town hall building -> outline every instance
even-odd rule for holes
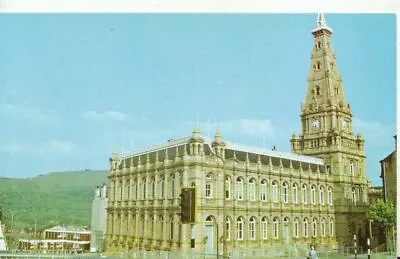
[[[354,233],[360,241],[368,235],[365,221],[368,199],[368,186],[365,171],[364,142],[360,134],[355,136],[352,130],[352,115],[350,105],[346,100],[342,82],[331,43],[332,29],[327,26],[323,14],[318,14],[317,26],[312,32],[314,39],[307,91],[301,110],[302,131],[298,136],[293,135],[290,141],[292,154],[229,143],[219,131],[212,140],[203,137],[196,126],[191,136],[170,140],[161,145],[149,147],[123,156],[112,155],[110,162],[105,249],[109,251],[150,250],[162,250],[216,254],[217,248],[225,254],[238,248],[277,247],[288,245],[305,245],[314,244],[319,247],[337,247],[341,245],[352,245]],[[180,196],[182,188],[195,187],[195,221],[191,224],[182,224],[180,216]]]

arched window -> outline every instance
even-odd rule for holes
[[[152,189],[151,188],[152,197],[150,198],[155,199],[156,186],[155,185],[155,178],[153,177],[151,181],[151,187]]]
[[[165,197],[165,180],[163,176],[161,179],[161,199],[164,199]]]
[[[298,218],[295,218],[293,222],[293,236],[296,238],[300,237],[299,236],[299,222]]]
[[[308,195],[307,186],[308,185],[304,184],[302,186],[302,196],[303,204],[307,204],[308,200],[307,202],[308,198],[307,200]]]
[[[332,238],[334,235],[334,222],[332,218],[330,220],[330,234]]]
[[[261,187],[260,192],[261,198],[260,196],[261,201],[267,201],[267,182],[264,178],[261,182]]]
[[[319,86],[316,86],[316,95],[320,95],[320,87]],[[320,66],[318,65],[318,69],[320,69]],[[318,63],[319,64],[319,63]]]
[[[311,187],[311,201],[314,206],[316,203],[316,187],[317,186],[313,185]]]
[[[231,221],[229,217],[226,217],[226,240],[229,241],[231,236]]]
[[[122,201],[123,199],[123,183],[121,180],[119,183],[119,200]]]
[[[226,176],[225,179],[225,197],[226,199],[230,199],[231,197],[231,178],[228,176]]]
[[[304,237],[308,237],[308,219],[306,218],[304,218],[303,223],[303,235]]]
[[[272,184],[272,198],[274,203],[277,203],[278,201],[278,185],[277,181],[273,181]]]
[[[326,222],[324,218],[321,220],[321,236],[324,237],[326,236]]]
[[[352,189],[352,199],[354,204],[358,203],[357,202],[356,197],[356,190],[354,186]]]
[[[313,237],[317,237],[317,219],[315,218],[313,218],[312,223],[312,235]]]
[[[279,221],[277,217],[276,216],[273,220],[273,235],[275,239],[278,239],[279,233]]]
[[[237,240],[243,240],[243,219],[242,217],[238,217],[237,222]]]
[[[333,205],[333,198],[332,187],[328,187],[328,205],[331,206]]]
[[[174,236],[174,227],[173,216],[170,216],[170,235],[169,239],[172,240],[173,240]],[[145,225],[144,223],[143,226]]]
[[[261,221],[261,227],[262,239],[265,240],[267,239],[268,235],[268,222],[266,217],[263,217]]]
[[[207,198],[211,198],[212,190],[212,183],[213,177],[212,173],[208,173],[206,177],[205,193],[205,197]]]
[[[251,240],[255,240],[256,238],[256,219],[254,217],[250,217],[249,222],[249,239]]]
[[[297,204],[298,202],[298,186],[295,182],[294,184],[293,182],[292,189],[293,203]]]
[[[237,200],[243,200],[243,179],[240,177],[239,176],[236,180],[236,192]]]
[[[255,201],[255,182],[256,182],[254,178],[253,178],[249,180],[249,184],[248,193],[250,201]]]
[[[137,185],[136,181],[133,181],[132,186],[132,191],[133,195],[132,196],[133,200],[137,200]]]
[[[288,185],[285,181],[282,186],[282,202],[284,203],[288,203]]]
[[[146,182],[146,178],[144,178],[142,179],[143,187],[143,191],[142,195],[143,199],[146,199],[146,195],[147,191],[146,193],[146,187],[147,183]]]
[[[155,217],[153,216],[149,216],[149,224],[150,222],[149,226],[150,224],[149,229],[149,233],[151,236],[154,232],[154,225]]]
[[[325,204],[325,196],[324,187],[322,186],[320,186],[320,204],[323,205]]]
[[[350,160],[349,165],[350,171],[350,175],[353,176],[354,176],[354,164],[353,160]]]
[[[321,43],[322,42],[318,41],[318,48],[321,48]]]
[[[159,219],[159,231],[160,229],[159,234],[159,239],[162,240],[163,232],[164,224],[163,219],[164,221],[164,217],[162,216],[160,216]]]
[[[321,67],[321,64],[318,60],[317,65],[317,66],[318,71]],[[318,93],[317,94],[318,96]]]
[[[129,183],[131,182],[127,181],[126,184],[127,191],[126,192],[126,196],[127,194],[126,200],[130,200],[130,195],[131,187]]]
[[[172,174],[170,178],[171,188],[171,198],[174,198],[175,194],[175,176]]]

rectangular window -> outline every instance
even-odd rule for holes
[[[262,237],[265,241],[267,238],[267,233],[268,235],[267,228],[267,222],[265,221],[263,222],[262,223]]]
[[[230,194],[231,184],[230,179],[226,179],[225,184],[225,197],[226,199],[230,199]]]
[[[211,185],[210,183],[206,183],[205,188],[205,196],[206,198],[210,198],[211,196]]]
[[[171,180],[171,198],[174,198],[175,194],[175,180],[173,177]]]
[[[294,223],[294,237],[297,238],[298,238],[298,223],[296,220]]]
[[[278,194],[277,185],[273,185],[272,188],[272,194],[273,202],[276,203],[278,202]]]
[[[237,231],[237,239],[239,240],[243,240],[243,224],[241,221],[237,223],[238,230]]]
[[[274,222],[273,225],[274,238],[277,239],[278,237],[278,223],[276,222]]]
[[[230,221],[227,221],[226,224],[226,229],[227,235],[226,233],[227,237],[226,240],[229,241],[230,239],[230,232],[231,230],[230,225]]]
[[[251,240],[255,240],[255,224],[251,222],[250,224],[249,222],[249,234],[250,234],[249,236]]]
[[[243,200],[243,182],[241,181],[242,182],[237,182],[237,199],[239,200]]]
[[[261,201],[266,201],[267,199],[267,185],[266,183],[262,183],[261,186]]]
[[[172,220],[171,218],[170,229],[170,240],[172,241],[173,240],[173,236],[175,235],[173,235],[174,229],[174,225]]]

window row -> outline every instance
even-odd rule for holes
[[[333,190],[331,186],[325,187],[321,185],[318,189],[313,183],[309,189],[308,184],[302,184],[301,188],[297,183],[293,183],[290,187],[288,182],[284,182],[280,187],[277,180],[272,181],[271,185],[269,185],[267,180],[263,179],[258,187],[257,182],[253,177],[247,182],[247,200],[254,201],[258,200],[256,194],[259,194],[259,200],[264,202],[271,201],[274,203],[279,203],[279,196],[281,196],[281,202],[286,203],[290,201],[295,204],[302,202],[304,205],[309,203],[316,205],[318,199],[319,205],[325,205],[325,203],[331,206],[333,205]],[[244,191],[245,183],[243,177],[237,177],[236,182],[234,187],[236,200],[244,200]],[[205,198],[214,198],[213,191],[215,187],[211,172],[206,176],[205,191]],[[225,179],[225,199],[231,199],[232,185],[230,177],[228,175]]]
[[[334,227],[335,227],[333,219],[328,219],[322,218],[319,223],[317,218],[312,218],[311,221],[307,218],[300,219],[296,217],[291,223],[286,216],[281,224],[278,217],[274,217],[271,223],[269,221],[267,217],[263,217],[258,224],[255,217],[250,217],[247,223],[248,240],[256,240],[257,229],[259,229],[259,239],[263,240],[267,240],[269,235],[276,239],[280,238],[280,231],[282,231],[282,236],[284,239],[286,234],[288,239],[290,236],[294,238],[306,237],[315,237],[322,236],[320,237],[334,236]],[[243,217],[238,217],[236,221],[236,240],[244,240],[244,232],[246,223]],[[227,217],[225,222],[225,226],[228,240],[232,238],[232,222],[231,218]],[[269,234],[270,230],[272,234]]]
[[[182,180],[178,181],[172,174],[167,183],[163,177],[157,181],[153,177],[148,180],[145,177],[140,180],[142,181],[132,181],[130,184],[128,180],[125,184],[123,181],[115,181],[113,184],[113,188],[112,192],[114,199],[118,201],[127,200],[162,199],[178,197],[180,189],[179,189],[182,185]]]

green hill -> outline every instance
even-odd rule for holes
[[[3,222],[8,230],[11,226],[12,210],[14,213],[14,229],[24,229],[31,232],[34,228],[36,218],[38,231],[50,226],[57,224],[84,226],[90,227],[91,217],[91,204],[94,196],[94,192],[97,185],[101,185],[107,181],[107,171],[93,171],[88,170],[84,171],[57,172],[25,179],[0,178],[0,203],[3,213]]]

